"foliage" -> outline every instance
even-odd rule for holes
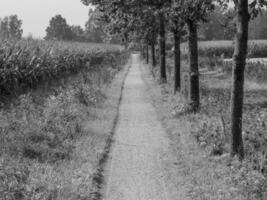
[[[8,38],[17,39],[21,39],[23,31],[21,27],[22,25],[22,20],[19,19],[17,15],[11,15],[11,16],[0,19],[0,36],[5,39],[10,39]]]
[[[102,1],[86,0],[82,0],[83,3],[87,5],[91,3],[96,7],[100,13],[100,17],[101,21],[105,22],[105,28],[109,34],[115,36],[123,41],[128,41],[126,42],[135,41],[145,41],[149,43],[155,39],[155,34],[157,27],[155,18],[159,15],[160,12],[164,13],[165,9],[165,5],[170,4],[170,1],[157,1],[159,2],[151,1],[122,1]]]

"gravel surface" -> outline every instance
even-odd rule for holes
[[[107,174],[107,181],[105,199],[108,200],[168,200],[167,184],[165,182],[165,177],[162,163],[168,149],[168,140],[165,132],[150,101],[146,85],[141,77],[142,74],[140,70],[141,61],[138,54],[132,54],[132,66],[126,79],[120,111],[120,115],[117,129],[116,130],[110,162],[108,165]]]

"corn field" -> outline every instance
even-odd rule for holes
[[[33,40],[23,40],[21,41],[0,41],[0,91],[2,95],[12,95],[17,92],[25,89],[34,88],[43,82],[61,78],[62,76],[66,76],[77,73],[83,69],[91,69],[100,64],[109,64],[114,67],[115,63],[115,58],[122,52],[122,47],[118,45],[110,45],[83,43],[52,42]]]

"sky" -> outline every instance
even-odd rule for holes
[[[30,33],[37,38],[43,38],[45,35],[45,29],[49,24],[49,20],[57,14],[61,14],[67,21],[68,25],[81,25],[83,28],[88,18],[89,7],[82,4],[80,0],[0,0],[0,18],[11,15],[17,14],[19,18],[23,21],[22,27],[24,32],[23,35],[26,36]]]

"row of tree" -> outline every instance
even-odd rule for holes
[[[98,20],[98,12],[91,9],[89,12],[89,18],[85,25],[85,29],[78,25],[69,25],[64,17],[57,15],[50,20],[49,25],[46,29],[46,34],[45,39],[52,40],[50,39],[69,41],[92,42],[99,42],[99,43],[107,41],[114,42],[112,43],[118,42],[104,32],[104,23]],[[22,20],[16,15],[12,15],[0,19],[0,37],[6,39],[21,39],[23,33],[22,24]]]
[[[208,22],[210,14],[212,14],[216,7],[228,11],[229,7],[229,3],[235,5],[231,12],[235,20],[234,28],[235,40],[235,49],[233,57],[233,79],[231,105],[231,117],[232,147],[231,154],[243,158],[244,154],[242,136],[242,117],[244,82],[244,71],[246,63],[249,21],[259,13],[259,9],[267,5],[267,0],[252,0],[249,4],[248,0],[137,0],[139,1],[131,0],[80,0],[87,5],[91,4],[95,6],[99,13],[99,19],[106,23],[105,29],[112,35],[116,35],[127,41],[138,41],[143,45],[142,50],[146,56],[148,62],[149,60],[149,48],[151,48],[152,62],[153,66],[156,66],[155,51],[155,47],[157,44],[157,37],[159,37],[158,41],[160,57],[160,78],[162,82],[166,82],[167,78],[166,69],[166,35],[167,31],[173,33],[174,43],[174,57],[175,61],[174,80],[174,90],[179,91],[181,87],[180,56],[180,45],[181,39],[186,33],[188,42],[189,71],[189,88],[190,94],[188,103],[192,111],[197,112],[200,107],[198,56],[198,23]]]
[[[115,40],[107,34],[105,33],[104,28],[104,22],[99,20],[98,19],[98,14],[99,14],[98,10],[96,10],[90,9],[89,14],[89,16],[88,20],[85,25],[85,29],[84,29],[80,26],[72,25],[72,26],[67,23],[67,20],[60,15],[57,15],[50,20],[49,25],[46,30],[46,35],[45,39],[50,40],[54,40],[52,39],[59,40],[70,41],[91,42],[98,42],[96,43],[109,42],[115,43],[119,42]]]

